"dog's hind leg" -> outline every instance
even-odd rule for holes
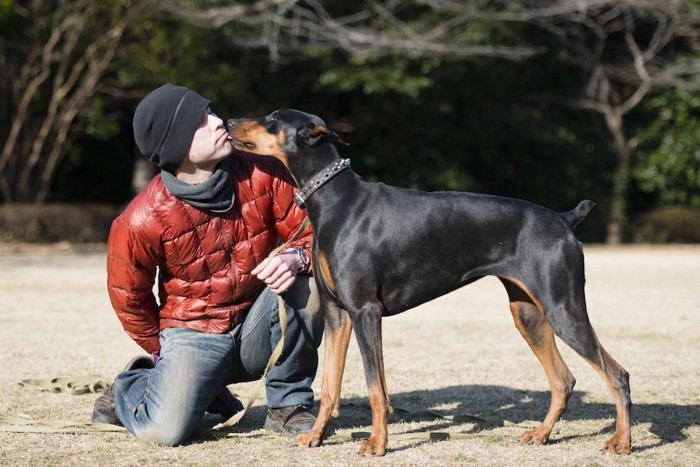
[[[631,429],[630,420],[632,403],[630,395],[629,374],[620,364],[615,361],[599,342],[588,318],[585,306],[585,299],[582,288],[575,302],[555,309],[556,324],[550,319],[551,324],[557,335],[591,365],[605,381],[613,397],[616,407],[616,427],[614,435],[605,442],[604,449],[611,454],[629,454],[631,450]]]
[[[556,345],[553,331],[547,320],[529,295],[517,284],[508,280],[501,279],[508,293],[511,311],[516,327],[524,338],[542,365],[549,381],[551,389],[551,400],[549,409],[541,425],[537,429],[526,431],[520,438],[520,444],[546,444],[555,424],[566,408],[576,381],[560,354]]]
[[[571,284],[568,286],[559,288],[548,295],[543,295],[542,303],[538,303],[531,292],[519,283],[522,291],[531,298],[544,315],[557,336],[581,356],[599,373],[606,383],[615,401],[617,417],[615,434],[605,444],[604,449],[610,453],[630,454],[631,438],[630,413],[632,404],[630,396],[629,373],[609,355],[599,342],[590,322],[586,308],[582,270],[580,278],[567,275],[578,269],[570,265],[561,269],[557,277],[557,284]]]
[[[593,358],[583,357],[589,362],[605,381],[615,401],[617,414],[615,434],[607,440],[604,447],[607,452],[611,454],[629,454],[631,451],[631,426],[630,421],[632,404],[630,395],[629,376],[628,372],[611,357],[600,344]]]
[[[325,331],[325,353],[320,405],[317,420],[309,433],[298,435],[295,440],[296,444],[302,447],[316,447],[320,445],[325,436],[327,428],[332,417],[337,417],[339,413],[342,380],[345,364],[347,351],[352,330],[352,323],[347,312],[332,302],[321,303],[324,311]]]

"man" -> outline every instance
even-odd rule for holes
[[[301,225],[306,214],[293,204],[294,186],[290,175],[276,159],[234,151],[222,120],[210,111],[209,101],[188,88],[166,84],[148,94],[136,108],[133,124],[135,140],[141,152],[160,168],[160,172],[113,223],[109,236],[107,265],[109,297],[125,331],[150,355],[134,358],[95,404],[93,422],[120,423],[141,440],[169,445],[178,445],[190,438],[206,411],[228,418],[243,407],[225,385],[259,379],[280,336],[277,293],[285,299],[288,324],[282,355],[266,377],[268,412],[264,427],[290,436],[309,431],[316,418],[310,412],[313,402],[312,383],[318,364],[317,350],[324,329],[314,293],[315,285],[308,275],[312,233],[309,227],[282,252],[268,261],[267,257],[280,240],[287,241]],[[157,276],[158,300],[152,290]]]

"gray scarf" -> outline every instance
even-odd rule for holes
[[[235,198],[234,186],[230,176],[230,164],[228,160],[224,160],[216,166],[215,170],[209,178],[201,183],[193,185],[184,182],[180,180],[174,175],[166,170],[161,170],[161,177],[167,189],[175,196],[194,207],[218,213],[224,213],[230,210],[233,206]]]

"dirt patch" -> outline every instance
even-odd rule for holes
[[[55,434],[0,433],[0,465],[57,465],[69,463],[84,465],[427,465],[700,465],[700,394],[697,389],[700,378],[700,308],[700,246],[607,248],[586,246],[588,303],[591,320],[604,347],[630,372],[633,398],[633,455],[622,458],[601,453],[601,448],[613,429],[615,408],[603,381],[586,363],[562,343],[559,348],[578,381],[573,397],[548,446],[520,446],[514,441],[522,431],[544,417],[549,401],[549,388],[542,369],[512,324],[505,294],[499,282],[488,278],[406,313],[384,320],[385,357],[388,383],[395,409],[389,424],[390,434],[458,433],[462,439],[434,441],[416,439],[391,441],[387,457],[367,461],[356,454],[357,441],[350,439],[354,433],[369,431],[371,415],[357,345],[351,344],[344,382],[341,415],[334,423],[335,433],[322,448],[307,450],[289,448],[286,440],[262,432],[264,404],[259,400],[240,424],[223,433],[205,433],[187,446],[173,448],[145,445],[124,433]],[[42,420],[89,421],[95,396],[31,391],[16,384],[22,379],[95,374],[111,379],[140,349],[124,334],[110,306],[105,289],[105,249],[99,245],[75,249],[67,244],[41,248],[0,246],[0,391],[0,417],[21,416]],[[236,385],[229,388],[245,397],[252,385]],[[318,394],[319,380],[313,385]]]

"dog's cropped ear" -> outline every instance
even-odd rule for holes
[[[330,130],[332,141],[338,144],[344,145],[345,146],[349,146],[349,143],[346,142],[341,138],[339,136],[334,130]]]
[[[311,128],[304,132],[304,141],[306,145],[312,147],[317,145],[325,136],[330,134],[331,130],[326,127],[321,125],[318,125],[312,128]]]
[[[305,144],[312,147],[318,144],[324,136],[329,136],[333,142],[338,143],[344,145],[349,145],[339,137],[336,132],[322,125],[318,125],[308,130],[304,136],[304,140]]]

